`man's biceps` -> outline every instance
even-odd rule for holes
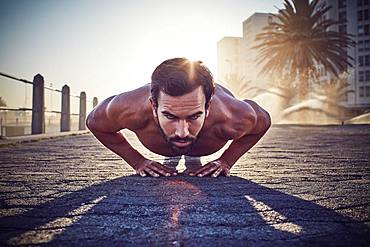
[[[253,134],[258,134],[262,132],[265,132],[271,125],[271,119],[269,113],[266,111],[264,111],[258,114],[257,123],[253,132],[255,133]]]
[[[97,120],[91,120],[91,122],[88,122],[88,128],[92,131],[100,132],[105,133],[116,133],[121,130],[124,129],[116,125],[109,121],[104,119],[99,119]]]

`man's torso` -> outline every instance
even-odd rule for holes
[[[198,138],[191,151],[186,155],[191,156],[203,156],[211,154],[221,149],[227,142],[229,140],[234,138],[233,134],[232,123],[234,116],[230,107],[233,101],[237,101],[228,90],[216,84],[216,89],[209,110],[209,115],[204,124],[198,136]],[[151,151],[158,154],[166,156],[179,156],[176,152],[172,150],[161,133],[156,120],[153,115],[151,105],[149,100],[150,94],[150,85],[145,85],[145,86],[130,92],[135,100],[132,105],[131,111],[133,112],[136,120],[133,125],[126,127],[134,132],[142,144]]]

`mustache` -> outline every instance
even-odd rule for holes
[[[195,139],[196,138],[190,137],[181,138],[177,136],[174,137],[170,138],[169,137],[169,141],[174,142],[193,142]]]

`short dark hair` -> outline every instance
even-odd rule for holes
[[[158,105],[158,98],[160,91],[171,96],[181,96],[191,92],[201,85],[206,99],[206,108],[207,108],[215,89],[213,77],[209,69],[204,65],[202,61],[191,61],[185,58],[174,58],[166,60],[159,65],[154,71],[151,78],[151,97],[154,103]]]

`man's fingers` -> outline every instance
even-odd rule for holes
[[[204,166],[196,170],[189,173],[190,176],[194,176],[198,175],[204,171],[208,169],[214,164],[210,163],[208,164],[207,164]]]
[[[224,172],[225,176],[229,177],[230,175],[230,169],[226,168],[228,169],[224,169]]]
[[[230,176],[230,168],[227,167],[227,164],[225,164],[219,161],[214,161],[207,164],[201,168],[195,171],[190,172],[189,175],[192,176],[197,176],[201,177],[212,174],[211,176],[214,177],[218,177],[221,173],[225,175],[226,176]]]
[[[215,166],[210,166],[208,169],[204,170],[200,173],[199,172],[198,176],[201,177],[205,176],[209,174],[218,168],[218,167],[214,165]]]
[[[161,167],[159,167],[153,164],[152,164],[148,166],[150,168],[156,172],[164,176],[169,176],[172,174]]]
[[[151,165],[155,166],[170,173],[175,172],[176,172],[178,171],[174,168],[166,166],[158,162],[152,162]]]
[[[138,172],[139,175],[143,177],[146,176],[146,173],[142,170]]]
[[[158,174],[151,169],[152,168],[147,167],[144,169],[145,171],[146,172],[153,177],[159,177],[159,174]]]
[[[177,174],[178,170],[177,172],[176,168],[174,168],[168,167],[164,165],[160,165],[166,169],[166,171],[173,175],[177,175]]]
[[[177,170],[175,168],[171,168],[161,164],[157,162],[153,162],[150,167],[154,168],[152,169],[158,172],[162,175],[167,176],[173,175],[177,175]],[[168,174],[170,175],[165,175]]]
[[[223,170],[220,166],[212,175],[212,177],[218,177]]]

